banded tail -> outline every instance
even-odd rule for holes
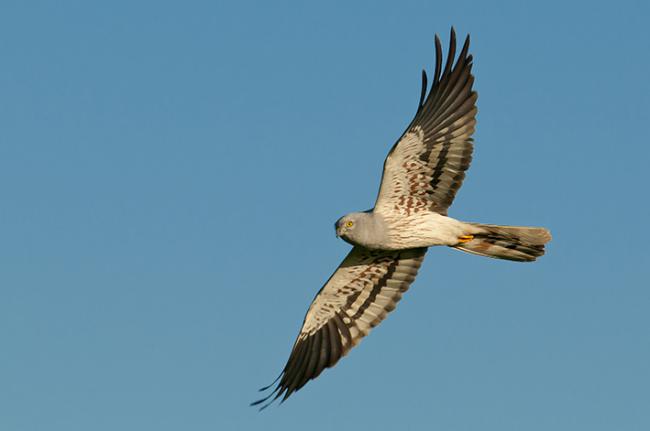
[[[470,253],[500,259],[524,262],[534,261],[545,253],[545,244],[551,240],[551,234],[547,229],[539,227],[503,226],[472,223],[469,224],[477,229],[466,240],[454,248]]]

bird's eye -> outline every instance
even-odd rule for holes
[[[347,221],[345,225],[348,228],[352,227],[355,224],[351,221]]]

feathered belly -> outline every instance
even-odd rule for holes
[[[390,249],[402,249],[443,245],[456,245],[460,236],[467,234],[469,225],[455,219],[435,213],[420,213],[397,219],[391,221],[387,220],[387,244]]]

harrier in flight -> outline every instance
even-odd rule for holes
[[[444,65],[440,38],[435,38],[436,62],[431,89],[427,95],[427,75],[423,70],[421,95],[415,117],[389,153],[384,163],[382,180],[375,206],[372,210],[349,213],[335,223],[336,234],[354,247],[318,293],[310,306],[284,369],[273,384],[261,390],[268,390],[277,382],[275,389],[266,397],[253,403],[264,408],[281,396],[283,401],[328,367],[332,367],[393,310],[403,294],[414,280],[428,247],[444,245],[466,252],[494,258],[523,262],[533,261],[544,254],[544,246],[551,238],[549,230],[539,227],[504,226],[465,222],[449,217],[447,211],[462,183],[472,158],[473,146],[471,136],[475,130],[477,93],[473,90],[472,57],[468,52],[470,39],[468,35],[456,61],[456,37],[452,27],[448,55]]]

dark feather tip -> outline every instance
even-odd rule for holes
[[[427,86],[428,82],[427,75],[425,70],[422,70],[422,85],[421,94],[418,106],[418,112],[422,109],[425,99],[427,91]]]

